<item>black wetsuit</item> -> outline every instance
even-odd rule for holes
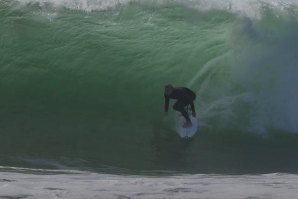
[[[173,105],[173,109],[179,111],[185,118],[189,123],[190,121],[190,119],[184,107],[190,105],[191,107],[192,113],[195,113],[195,110],[193,101],[195,100],[196,96],[196,95],[194,92],[187,88],[183,87],[177,87],[179,88],[174,88],[174,89],[170,95],[168,95],[164,94],[165,100],[165,110],[167,113],[169,105],[169,100],[172,99],[177,99],[176,103]]]

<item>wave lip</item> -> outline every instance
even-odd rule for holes
[[[35,3],[37,3],[41,5],[41,6],[51,4],[55,6],[61,6],[69,9],[87,11],[87,12],[94,11],[102,11],[116,8],[117,6],[122,5],[128,4],[132,0],[21,0],[20,2],[24,4]]]
[[[298,2],[295,0],[277,0],[273,1],[269,0],[240,0],[242,1],[234,0],[223,1],[219,0],[175,0],[171,1],[165,0],[109,0],[17,0],[20,2],[25,4],[32,3],[38,3],[42,5],[52,4],[56,6],[62,6],[70,9],[88,11],[100,11],[112,9],[122,5],[134,4],[143,5],[159,6],[164,7],[170,5],[183,5],[190,8],[194,8],[200,10],[221,10],[230,11],[234,13],[239,13],[247,15],[247,16],[256,17],[260,16],[260,11],[264,6],[273,8],[281,10],[288,8],[292,6],[297,6]]]

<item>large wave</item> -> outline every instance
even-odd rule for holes
[[[58,160],[71,165],[96,168],[105,165],[135,169],[167,169],[201,172],[218,172],[285,171],[292,171],[297,163],[281,164],[273,164],[276,157],[287,163],[296,156],[296,140],[298,112],[296,102],[298,97],[296,85],[297,63],[296,59],[298,34],[296,2],[292,1],[256,1],[131,1],[25,0],[23,1],[1,1],[0,14],[1,77],[0,82],[0,132],[0,145],[3,156],[0,160],[2,165],[33,165],[43,161],[42,167]],[[188,86],[196,92],[198,97],[196,104],[200,125],[200,131],[193,141],[187,142],[181,141],[174,131],[175,116],[172,111],[169,118],[163,118],[163,86],[170,82],[178,86]],[[282,146],[285,153],[281,153],[275,145]],[[257,166],[250,167],[253,161],[261,162]]]

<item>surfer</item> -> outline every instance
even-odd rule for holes
[[[193,101],[195,100],[196,96],[196,94],[191,90],[185,87],[174,87],[170,84],[169,84],[165,86],[165,90],[164,94],[165,100],[165,113],[167,113],[168,112],[169,102],[170,99],[177,99],[176,103],[173,105],[173,109],[180,112],[183,115],[187,122],[183,125],[184,128],[191,127],[192,125],[191,121],[188,114],[185,109],[186,106],[190,105],[191,107],[193,117],[196,117],[195,109]]]

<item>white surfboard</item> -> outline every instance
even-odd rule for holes
[[[197,118],[193,117],[194,116],[189,116],[192,123],[192,126],[186,128],[182,126],[186,123],[186,119],[181,115],[179,115],[176,124],[176,130],[180,137],[183,138],[190,138],[194,136],[198,130],[198,126],[199,126]]]

